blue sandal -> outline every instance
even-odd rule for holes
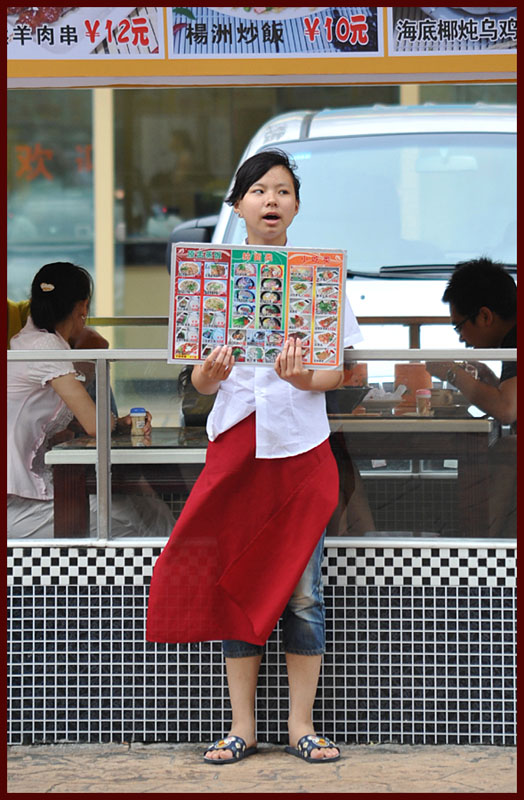
[[[301,759],[310,763],[330,763],[340,759],[340,750],[337,756],[326,758],[314,758],[310,755],[314,749],[338,748],[336,744],[326,737],[319,737],[315,735],[305,735],[298,741],[296,749],[290,746],[286,746],[285,751]]]
[[[215,741],[205,752],[203,759],[206,763],[210,763],[214,765],[224,765],[238,762],[257,752],[257,746],[246,747],[246,743],[244,739],[237,736],[231,735],[226,738]],[[232,758],[222,759],[214,759],[206,758],[206,754],[218,750],[229,750],[232,754]]]

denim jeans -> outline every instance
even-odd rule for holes
[[[325,650],[325,612],[321,571],[321,567],[324,555],[324,531],[282,615],[282,626],[283,648],[286,653],[305,655],[322,655]],[[265,646],[234,640],[227,640],[222,643],[225,658],[235,658],[262,655]]]

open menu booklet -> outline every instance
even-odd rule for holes
[[[236,363],[263,366],[273,365],[287,338],[296,337],[301,339],[304,365],[310,369],[335,368],[341,366],[343,359],[343,317],[345,304],[346,252],[342,250],[284,247],[267,247],[244,245],[206,245],[191,243],[172,244],[168,356],[168,363],[198,363],[203,361],[215,347],[226,344],[232,347]]]

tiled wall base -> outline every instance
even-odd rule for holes
[[[515,621],[514,550],[469,550],[462,565],[457,551],[373,548],[363,550],[329,547],[324,564],[327,617],[327,647],[314,714],[317,729],[343,743],[441,743],[514,745],[516,740],[515,695]],[[159,549],[143,548],[15,548],[10,548],[9,743],[210,741],[227,731],[230,714],[220,642],[171,646],[144,642],[148,578]],[[258,697],[258,730],[260,741],[285,742],[288,695],[285,662],[277,629],[270,638],[260,674]],[[450,578],[466,578],[469,565],[471,583],[449,584]],[[414,565],[415,560],[429,558],[429,564]]]

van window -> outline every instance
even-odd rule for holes
[[[512,134],[468,133],[397,134],[290,142],[281,145],[296,161],[301,182],[301,209],[290,230],[292,244],[345,248],[348,253],[348,266],[352,271],[376,274],[384,267],[409,266],[453,265],[458,261],[485,255],[508,264],[516,264],[516,161],[515,138]],[[242,242],[246,231],[233,214],[225,241]]]

